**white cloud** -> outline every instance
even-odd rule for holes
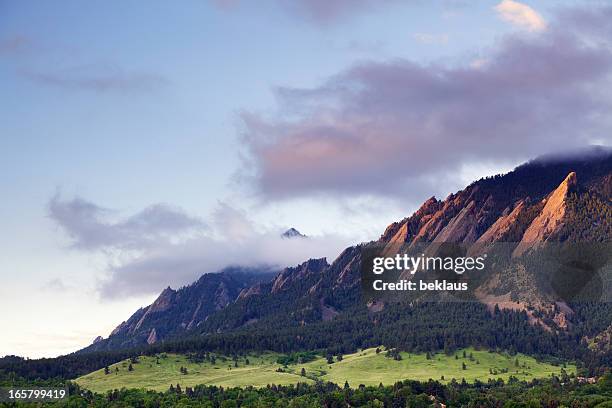
[[[420,43],[429,45],[436,44],[447,44],[450,37],[446,34],[442,34],[420,33],[414,33],[413,38]]]
[[[296,265],[312,257],[327,257],[329,262],[353,241],[347,236],[325,234],[313,236],[306,231],[310,238],[305,240],[292,240],[282,239],[280,234],[288,227],[268,227],[257,224],[245,212],[221,201],[211,215],[208,223],[204,223],[199,217],[189,215],[179,208],[160,204],[153,205],[127,217],[114,219],[110,215],[117,212],[78,197],[66,201],[56,194],[49,202],[49,215],[66,233],[70,239],[72,248],[89,253],[99,253],[107,262],[107,276],[101,278],[98,288],[102,298],[106,299],[157,293],[166,286],[178,287],[191,283],[204,273],[215,272],[229,266],[260,267],[264,270],[270,267],[277,268]],[[47,288],[56,290],[65,288],[64,282],[54,278],[46,284]]]
[[[72,245],[76,248],[83,250],[119,249],[142,250],[156,245],[160,242],[168,242],[200,232],[206,229],[205,223],[197,217],[192,217],[181,210],[165,204],[158,204],[152,205],[124,219],[115,220],[111,217],[114,211],[101,207],[93,203],[78,197],[71,200],[62,200],[59,194],[55,194],[48,203],[48,215],[61,226],[73,241]]]
[[[545,30],[547,25],[543,18],[533,9],[525,4],[511,0],[504,0],[496,6],[494,7],[500,17],[504,20],[518,27],[535,32]]]

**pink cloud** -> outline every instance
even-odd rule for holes
[[[611,144],[611,124],[606,118],[612,103],[610,97],[601,90],[609,89],[612,60],[609,37],[599,35],[592,29],[587,33],[565,15],[539,37],[508,36],[488,55],[486,64],[475,66],[422,65],[406,59],[358,64],[330,78],[321,85],[311,89],[280,88],[277,92],[280,106],[291,106],[291,113],[265,117],[250,113],[243,115],[246,132],[245,142],[254,180],[263,196],[276,199],[321,193],[359,194],[378,193],[402,196],[421,193],[423,189],[434,193],[443,180],[453,179],[465,165],[488,161],[519,161],[539,154],[585,145],[597,138]],[[612,18],[598,23],[609,25]]]

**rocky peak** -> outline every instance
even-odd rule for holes
[[[229,293],[227,286],[224,282],[221,282],[217,288],[215,292],[215,309],[220,310],[227,306],[232,300]]]
[[[296,229],[292,227],[281,234],[281,238],[287,239],[298,238],[306,238],[307,236],[303,234]]]
[[[434,239],[434,242],[460,242],[464,241],[469,242],[475,242],[477,237],[476,229],[477,225],[475,210],[477,204],[472,200],[460,210],[458,214],[451,219],[442,229]]]
[[[147,312],[150,313],[156,312],[160,312],[168,309],[172,304],[176,291],[172,289],[169,286],[165,289],[164,289],[158,297],[149,308]]]
[[[264,284],[260,283],[258,283],[250,287],[242,289],[237,298],[237,300],[249,298],[249,297],[262,294],[264,290]]]
[[[577,185],[577,177],[575,172],[570,172],[560,185],[544,200],[544,207],[538,216],[532,222],[526,230],[519,244],[512,254],[519,257],[529,249],[537,245],[538,243],[546,241],[550,236],[561,229],[564,216],[566,212],[566,200],[569,194]]]
[[[529,200],[520,200],[510,212],[510,207],[508,207],[503,211],[501,216],[480,236],[476,242],[476,247],[484,247],[494,242],[513,241],[512,233],[512,229],[516,227],[519,222],[519,218],[525,211]]]
[[[311,259],[295,267],[286,268],[280,273],[277,276],[273,281],[271,293],[276,293],[282,290],[291,283],[303,278],[312,274],[320,274],[323,270],[329,266],[325,258],[320,258],[318,259]]]
[[[432,214],[439,210],[441,202],[433,196],[424,202],[418,210],[411,216],[406,218],[399,222],[391,223],[386,229],[380,238],[380,242],[400,241],[405,242],[410,232],[408,227],[412,224],[414,225],[417,220],[419,224],[427,221]]]

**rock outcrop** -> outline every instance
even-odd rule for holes
[[[526,230],[520,242],[512,255],[519,256],[540,243],[545,241],[556,232],[560,231],[566,211],[566,200],[570,191],[576,187],[577,183],[576,172],[570,172],[563,181],[545,200],[545,205],[541,212],[532,222]]]
[[[278,293],[294,282],[301,280],[312,274],[318,274],[329,266],[325,258],[318,259],[311,259],[296,267],[286,268],[275,278],[272,284],[271,293]]]
[[[157,342],[157,336],[155,328],[152,328],[148,337],[146,341],[148,345],[149,344],[153,344]]]

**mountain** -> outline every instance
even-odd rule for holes
[[[121,324],[109,338],[89,347],[98,350],[121,348],[129,344],[144,344],[175,336],[193,336],[195,342],[209,341],[228,346],[228,337],[212,337],[234,335],[254,345],[259,340],[261,348],[278,349],[335,347],[344,350],[370,345],[403,342],[405,348],[436,349],[446,344],[465,345],[476,342],[492,347],[512,347],[527,352],[551,352],[562,347],[559,338],[547,337],[575,329],[572,338],[595,337],[612,323],[607,309],[590,309],[570,304],[571,298],[558,302],[550,291],[555,282],[529,263],[534,249],[551,242],[612,242],[612,150],[603,148],[594,148],[571,155],[539,158],[518,167],[509,173],[481,179],[442,200],[431,197],[413,214],[388,226],[378,240],[346,248],[330,265],[325,259],[311,259],[297,266],[284,269],[268,280],[260,279],[250,284],[244,279],[230,285],[224,275],[206,275],[193,285],[176,292],[167,288],[152,305],[135,313],[128,321]],[[476,254],[500,244],[508,246],[512,259],[518,261],[474,280],[474,302],[456,304],[452,308],[416,300],[405,304],[392,304],[378,299],[364,298],[361,279],[362,253],[369,248],[383,248],[384,253],[413,248],[436,249],[443,243],[460,243]],[[475,339],[464,331],[477,320],[484,331]],[[403,327],[416,328],[423,324],[422,333],[398,331]],[[490,317],[494,310],[507,310],[509,314],[498,314],[499,321]],[[431,320],[444,321],[446,325],[432,326]],[[568,343],[568,353],[575,347]],[[206,290],[195,289],[204,285]]]
[[[288,238],[286,239],[297,238],[306,238],[307,236],[301,233],[296,229],[292,227],[291,227],[282,234],[281,235],[282,238]]]
[[[210,315],[223,309],[236,300],[241,292],[262,282],[268,281],[277,274],[269,268],[247,268],[231,267],[217,273],[207,273],[191,285],[174,290],[169,287],[163,290],[152,304],[138,310],[127,320],[118,325],[110,334],[107,339],[97,338],[92,345],[83,351],[125,348],[142,344],[153,344],[172,336],[188,332],[204,322]]]

